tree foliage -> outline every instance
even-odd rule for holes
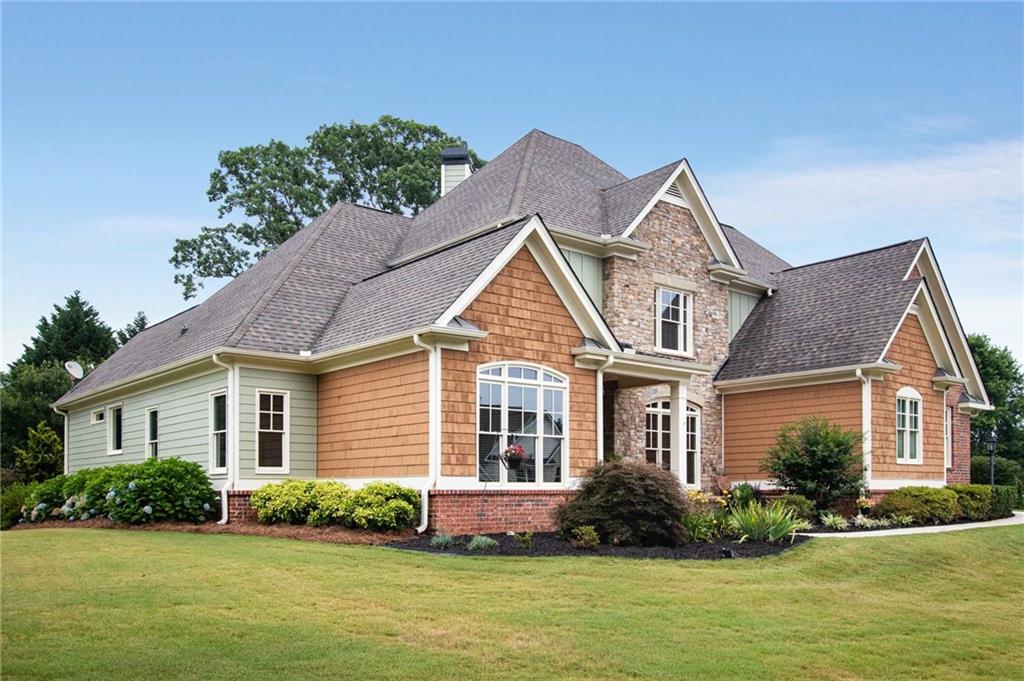
[[[37,324],[37,334],[31,338],[31,344],[24,346],[23,354],[14,364],[28,364],[40,366],[49,362],[63,362],[74,359],[85,365],[96,365],[111,355],[118,348],[112,329],[101,320],[96,309],[82,297],[80,291],[76,291],[65,299],[64,305],[55,304],[49,318],[42,316]]]
[[[1008,348],[995,346],[986,335],[972,334],[967,338],[987,393],[994,407],[994,411],[978,413],[972,420],[971,428],[973,453],[987,457],[988,452],[984,441],[994,428],[998,439],[996,454],[1024,465],[1024,373],[1020,364]]]
[[[27,441],[24,447],[15,448],[15,477],[18,482],[41,482],[63,473],[63,448],[62,439],[52,427],[45,421],[40,421],[35,428],[28,428]]]
[[[858,495],[864,487],[862,454],[859,450],[862,434],[846,430],[822,417],[809,417],[782,427],[777,435],[776,444],[769,449],[761,467],[779,487],[812,500],[819,509],[824,509],[841,498]]]
[[[132,338],[147,327],[148,323],[147,316],[140,310],[130,323],[122,329],[116,331],[117,341],[119,345],[124,345]]]
[[[15,463],[15,449],[27,447],[30,429],[42,421],[59,434],[63,432],[63,421],[61,416],[53,411],[50,405],[71,387],[73,381],[59,362],[45,362],[39,366],[23,363],[13,366],[9,372],[0,372],[0,466],[11,469]]]
[[[306,138],[306,146],[292,146],[277,140],[219,153],[219,167],[211,173],[207,198],[217,205],[218,218],[229,222],[201,228],[197,236],[177,240],[170,261],[178,271],[174,277],[186,299],[195,296],[205,278],[235,277],[337,201],[354,202],[396,213],[415,214],[438,199],[440,154],[444,147],[466,144],[461,138],[448,134],[439,127],[385,115],[373,123],[325,124]],[[478,168],[484,163],[471,151],[471,159]]]

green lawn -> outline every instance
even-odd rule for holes
[[[2,678],[260,679],[273,675],[284,678],[611,678],[658,677],[786,679],[801,678],[1020,678],[1024,672],[1024,529],[1016,527],[893,538],[815,541],[773,558],[714,562],[679,562],[592,558],[525,559],[440,557],[373,547],[343,546],[244,536],[64,529],[2,533]]]

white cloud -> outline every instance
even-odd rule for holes
[[[908,116],[904,119],[902,130],[913,135],[926,136],[938,136],[961,132],[969,128],[973,121],[969,117],[958,114],[936,114],[934,115],[916,115]]]

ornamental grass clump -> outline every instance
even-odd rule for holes
[[[789,538],[793,542],[796,532],[809,528],[810,524],[806,521],[795,517],[791,509],[778,504],[770,504],[766,506],[758,504],[750,504],[744,507],[732,510],[727,518],[726,525],[730,533],[741,542],[750,541],[758,541],[770,543],[777,543]]]
[[[479,552],[492,550],[498,547],[498,542],[492,538],[482,535],[477,535],[472,538],[467,545],[467,550],[471,552]]]

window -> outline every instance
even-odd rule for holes
[[[657,295],[656,345],[659,350],[675,353],[689,355],[692,351],[692,294],[665,288],[658,288]]]
[[[212,472],[225,472],[227,465],[227,409],[226,396],[224,392],[210,394],[210,440],[209,444],[210,458],[210,467]]]
[[[567,464],[568,379],[562,375],[542,367],[511,363],[479,367],[478,374],[478,480],[482,482],[509,483],[562,483]],[[525,449],[525,458],[519,466],[502,462],[502,451],[513,444],[520,444]]]
[[[896,457],[897,463],[907,463],[918,464],[922,463],[921,454],[921,396],[914,388],[904,387],[897,392],[896,413]]]
[[[99,424],[105,422],[105,410],[101,409],[91,411],[91,415],[90,422],[93,424]]]
[[[288,449],[287,424],[288,394],[284,392],[257,391],[257,441],[256,464],[257,472],[287,472]]]
[[[123,407],[120,405],[107,408],[108,436],[108,454],[112,455],[122,453],[123,449]]]
[[[146,410],[146,441],[147,455],[151,458],[157,458],[158,454],[158,408],[152,407]]]
[[[656,400],[647,405],[645,417],[645,456],[648,463],[661,466],[665,470],[672,470],[671,451],[671,406],[669,400]],[[681,471],[681,480],[686,484],[697,484],[697,467],[699,452],[699,411],[695,406],[687,404],[685,420],[685,469]]]
[[[945,411],[944,451],[945,453],[945,466],[950,469],[953,465],[953,430],[954,414],[953,407],[946,406]]]

